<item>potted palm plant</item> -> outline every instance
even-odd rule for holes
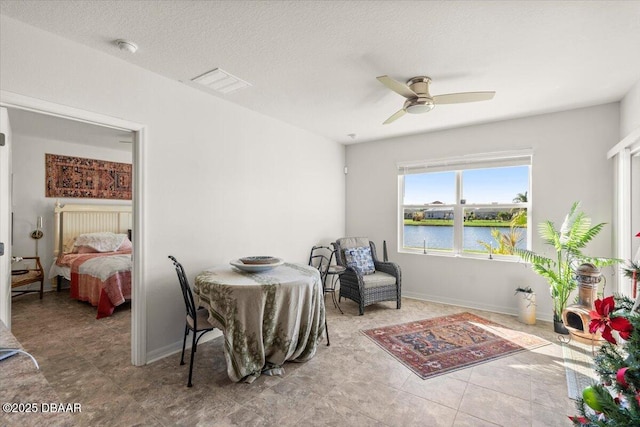
[[[600,268],[616,263],[619,260],[608,258],[591,257],[583,254],[582,250],[604,227],[605,223],[601,223],[591,226],[591,220],[580,209],[580,202],[575,202],[566,216],[559,230],[555,227],[554,223],[548,220],[538,225],[539,234],[546,244],[552,247],[556,255],[552,258],[524,249],[515,249],[515,253],[521,257],[525,262],[530,263],[533,271],[543,277],[548,281],[553,302],[554,330],[559,333],[568,333],[562,322],[562,315],[571,294],[577,287],[574,270],[579,265],[586,262],[591,263]]]

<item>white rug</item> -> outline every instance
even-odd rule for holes
[[[594,359],[592,351],[597,352],[598,348],[597,345],[593,350],[591,345],[582,344],[572,340],[570,343],[562,345],[568,390],[568,394],[571,399],[577,400],[581,398],[583,389],[588,386],[598,382],[598,376],[595,370]]]

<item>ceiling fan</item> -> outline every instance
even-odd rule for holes
[[[429,86],[431,79],[426,76],[419,76],[409,79],[405,85],[386,75],[376,78],[388,88],[399,94],[407,99],[402,108],[382,123],[385,124],[390,124],[407,113],[417,114],[429,112],[437,104],[450,104],[483,101],[492,99],[495,95],[495,91],[471,92],[467,92],[447,94],[432,96],[429,92]]]

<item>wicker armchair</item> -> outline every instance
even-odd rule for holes
[[[367,238],[358,237],[340,238],[333,244],[336,250],[336,259],[338,264],[347,269],[340,277],[340,298],[345,297],[359,304],[359,314],[364,315],[364,307],[382,301],[396,301],[397,310],[401,308],[401,270],[397,264],[390,262],[381,262],[377,257],[375,244]],[[375,272],[371,274],[362,274],[358,270],[348,266],[344,250],[370,246]]]

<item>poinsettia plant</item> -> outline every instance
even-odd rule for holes
[[[612,295],[602,300],[598,299],[594,302],[595,310],[590,311],[590,316],[591,320],[589,326],[589,332],[593,334],[599,331],[604,339],[613,344],[618,343],[612,334],[612,330],[618,331],[621,338],[627,340],[630,338],[633,327],[627,318],[613,313],[615,309],[615,303]]]

